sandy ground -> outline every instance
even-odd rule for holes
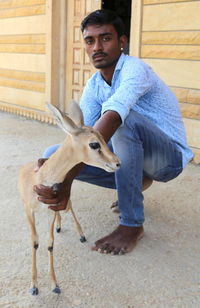
[[[0,112],[1,176],[1,235],[0,240],[1,246],[0,269],[0,308],[7,308],[55,308],[144,308],[148,307],[169,308],[200,308],[200,180],[200,167],[190,164],[178,178],[166,184],[156,183],[145,193],[145,212],[146,216],[145,229],[145,236],[138,244],[134,251],[124,256],[117,256],[103,255],[88,249],[95,240],[112,231],[118,223],[118,215],[111,213],[109,206],[116,198],[115,191],[81,183],[74,183],[72,200],[74,208],[80,220],[88,241],[84,244],[79,242],[70,213],[63,214],[63,228],[61,234],[56,234],[55,247],[55,266],[62,293],[58,296],[51,292],[48,276],[47,237],[47,228],[48,216],[45,209],[37,217],[40,240],[38,255],[39,293],[37,297],[29,295],[31,250],[29,231],[20,198],[17,189],[17,179],[20,166],[41,156],[42,151],[49,145],[60,142],[65,135],[56,127]]]

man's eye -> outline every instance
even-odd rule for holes
[[[97,142],[91,142],[93,143],[89,143],[89,147],[92,149],[97,150],[95,149],[100,149],[101,147],[99,143]]]
[[[104,37],[103,38],[104,43],[105,42],[110,40],[112,38],[108,36]]]
[[[93,42],[93,40],[87,40],[85,42],[87,45],[91,45]]]

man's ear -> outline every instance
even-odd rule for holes
[[[126,46],[128,42],[127,36],[126,35],[122,35],[119,40],[120,40],[121,47],[123,50]]]

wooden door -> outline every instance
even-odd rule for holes
[[[88,79],[95,71],[93,67],[90,63],[89,59],[84,49],[82,34],[80,28],[80,24],[84,17],[94,10],[101,8],[101,0],[68,0],[67,17],[67,38],[66,71],[66,102],[66,107],[70,99],[74,99],[77,101],[79,101],[84,87]]]

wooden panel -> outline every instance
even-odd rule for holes
[[[31,7],[26,7],[11,9],[4,9],[0,10],[0,17],[1,19],[5,18],[9,18],[25,16],[36,15],[40,15],[45,14],[45,6],[43,5],[39,5]]]
[[[191,88],[197,89],[200,88],[200,63],[199,61],[195,61],[173,60],[169,60],[149,59],[143,59],[145,62],[149,64],[166,83],[170,86],[178,87]]]
[[[84,54],[83,58],[84,56],[83,61],[84,65],[90,65],[90,61],[89,57],[86,52],[85,49],[83,52]]]
[[[43,92],[45,91],[45,87],[44,83],[32,82],[28,81],[16,80],[17,79],[4,78],[0,77],[0,86],[8,87],[13,88],[23,89],[28,90],[39,92]]]
[[[191,2],[188,0],[143,0],[143,4],[145,5],[156,4],[173,3],[180,2]]]
[[[158,31],[155,32],[143,32],[142,35],[142,39],[141,43],[144,44],[162,44],[167,45],[165,44],[172,45],[176,45],[181,44],[188,45],[192,44],[193,45],[200,45],[200,31],[176,31],[172,32],[166,31],[167,32],[161,31],[163,32]]]
[[[91,76],[91,71],[89,70],[84,70],[83,73],[83,85],[85,86],[87,81]]]
[[[45,72],[46,68],[46,62],[45,55],[25,54],[9,54],[0,53],[0,58],[1,68],[4,69],[18,70],[36,72]]]
[[[83,43],[82,34],[80,28],[80,24],[83,19],[85,15],[94,10],[100,8],[101,4],[100,0],[93,1],[91,0],[77,0],[73,1],[68,1],[67,16],[67,29],[70,29],[67,34],[67,55],[66,80],[66,103],[71,99],[79,100],[81,96],[83,88],[86,82],[91,75],[95,70],[90,63],[89,59],[85,52]]]
[[[9,88],[0,86],[0,101],[10,103],[16,105],[42,110],[45,110],[44,105],[45,99],[45,95],[44,93],[34,92],[18,89],[13,88],[12,91],[8,91],[8,89]]]
[[[80,48],[74,48],[73,53],[74,51],[73,59],[73,63],[76,64],[80,65],[82,61],[82,49]]]
[[[179,88],[171,87],[172,90],[175,94],[178,100],[181,102],[189,103],[198,104],[200,105],[200,90],[197,90],[185,88]]]
[[[45,4],[45,0],[3,0],[5,1],[0,1],[0,9],[4,9],[8,8],[7,9],[19,7],[26,6],[31,6],[41,4]]]
[[[45,20],[44,16],[40,15],[36,16],[33,16],[16,18],[0,19],[0,34],[3,35],[10,35],[21,34],[19,35],[26,34],[33,34],[40,33],[38,34],[45,33],[46,31],[46,27]]]
[[[181,112],[183,117],[185,118],[189,118],[193,119],[200,120],[200,105],[184,103],[180,103]],[[200,144],[199,145],[200,147]]]
[[[44,54],[45,52],[45,45],[43,44],[8,44],[0,44],[0,53],[29,53],[40,54]]]
[[[36,34],[34,35],[0,35],[0,44],[45,44],[45,34]]]
[[[200,30],[200,6],[199,1],[194,1],[192,2],[185,2],[169,4],[156,5],[144,6],[143,11],[143,31],[149,31],[176,30],[174,31],[181,30]]]
[[[73,84],[76,85],[80,85],[80,70],[76,69],[74,69],[73,72]]]
[[[72,99],[73,99],[78,102],[80,99],[80,95],[81,97],[80,91],[78,90],[73,89],[72,92]]]
[[[184,119],[184,122],[187,134],[188,142],[189,145],[196,148],[200,148],[200,121],[189,119]]]
[[[200,46],[189,45],[185,46],[180,45],[174,46],[176,45],[142,45],[141,50],[141,57],[146,58],[160,58],[173,59],[194,60],[200,60]]]

